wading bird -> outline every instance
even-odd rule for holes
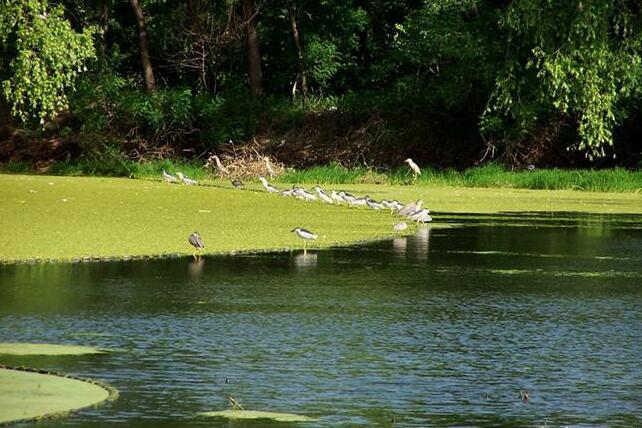
[[[172,175],[168,173],[163,169],[162,171],[162,175],[166,182],[171,183],[177,183],[178,181],[177,177]]]
[[[398,215],[402,216],[406,216],[420,209],[424,201],[420,200],[415,201],[417,202],[411,202],[401,207],[397,212]]]
[[[185,176],[180,172],[177,172],[176,174],[183,184],[188,185],[197,185],[198,183],[197,181],[189,178]]]
[[[224,166],[217,155],[213,155],[212,157],[214,160],[218,169],[222,172],[226,174],[228,174],[230,173],[228,169]]]
[[[298,197],[306,201],[314,200],[318,200],[315,194],[309,192],[304,189],[297,186],[293,187],[293,192],[294,196]]]
[[[267,191],[269,193],[277,193],[280,191],[270,184],[268,182],[264,177],[258,177],[261,182],[263,186]]]
[[[265,156],[267,157],[264,157],[264,161],[266,166],[266,168],[270,177],[270,178],[274,178],[274,177],[276,174],[270,162],[269,157]]]
[[[293,229],[292,228],[291,232],[295,232],[300,238],[304,240],[304,253],[308,252],[307,251],[307,242],[310,240],[316,240],[319,236],[306,229],[299,227],[297,227]]]
[[[365,197],[366,201],[366,205],[370,208],[376,210],[380,210],[384,208],[384,205],[381,203],[377,202],[368,196]]]
[[[192,256],[196,259],[200,258],[200,250],[205,248],[205,246],[203,242],[199,233],[199,232],[195,231],[189,235],[188,240],[189,244],[196,248]]]
[[[332,198],[327,195],[323,189],[319,186],[315,186],[314,188],[317,192],[320,198],[326,203],[333,204],[334,202]]]
[[[409,219],[417,222],[417,224],[422,223],[431,222],[432,220],[431,216],[429,214],[429,210],[427,209],[420,209],[416,211],[412,213],[411,213],[407,216]]]
[[[413,173],[413,176],[416,180],[417,176],[421,175],[421,170],[417,164],[410,158],[408,158],[403,161],[408,164]]]

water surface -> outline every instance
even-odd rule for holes
[[[111,354],[69,357],[0,357],[1,363],[54,369],[108,381],[122,392],[116,402],[64,418],[40,422],[38,426],[217,427],[293,426],[263,421],[236,422],[198,417],[199,412],[226,409],[230,394],[249,409],[305,414],[319,419],[304,426],[563,426],[642,426],[642,370],[640,366],[642,311],[642,230],[637,217],[529,213],[500,216],[450,216],[447,221],[465,226],[447,229],[421,228],[415,236],[344,249],[249,256],[207,257],[198,262],[187,259],[95,263],[0,266],[0,341],[47,342],[92,345],[116,350]],[[520,400],[520,389],[529,391],[529,402]]]

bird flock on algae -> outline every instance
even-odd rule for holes
[[[308,202],[317,201],[327,204],[346,205],[352,207],[364,207],[378,211],[389,211],[394,214],[400,219],[406,219],[418,224],[431,222],[430,209],[423,207],[423,200],[412,201],[405,204],[396,199],[376,201],[367,195],[363,196],[356,196],[343,190],[331,190],[329,193],[318,185],[314,186],[312,192],[294,184],[292,188],[280,190],[269,182],[265,177],[259,176],[258,178],[265,190],[269,193],[286,197],[291,197]],[[185,185],[198,185],[197,181],[186,176],[178,171],[174,176],[163,170],[162,175],[164,180],[170,183],[181,183]],[[295,234],[304,241],[304,254],[307,250],[307,243],[318,238],[317,234],[303,227],[296,227],[290,231]],[[195,231],[189,235],[188,242],[195,248],[194,257],[200,257],[200,251],[206,247],[199,232]],[[408,158],[403,162],[407,163],[412,172],[415,179],[421,174],[421,169],[412,159]],[[393,225],[394,233],[400,233],[407,229],[409,224],[402,220]],[[237,189],[245,189],[245,184],[239,179],[232,179],[231,184]],[[220,172],[226,173],[226,169],[217,156],[212,156]],[[273,169],[268,158],[264,158],[269,175],[274,176]]]

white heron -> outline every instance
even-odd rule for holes
[[[318,194],[320,199],[326,203],[331,204],[335,203],[334,202],[334,201],[331,197],[327,195],[323,189],[319,186],[315,186],[314,189],[316,190]]]
[[[306,201],[317,200],[317,196],[312,193],[309,192],[304,189],[299,187],[295,187],[293,190],[293,194],[297,197],[298,197]]]
[[[162,171],[162,175],[166,182],[171,183],[177,183],[178,181],[177,177],[172,175],[168,173],[163,169]]]
[[[189,178],[182,174],[181,172],[177,172],[176,174],[182,183],[186,185],[197,185],[198,183],[197,181]]]
[[[219,170],[220,171],[226,174],[228,174],[230,173],[228,169],[223,165],[221,161],[217,155],[213,155],[212,157],[214,160]]]
[[[268,182],[264,177],[258,177],[261,182],[263,186],[268,192],[269,193],[277,193],[280,191],[279,190],[270,184]]]
[[[271,179],[272,178],[276,175],[276,174],[270,162],[269,157],[265,156],[267,157],[264,157],[264,161],[266,166],[266,168]]]
[[[410,158],[408,158],[403,161],[408,164],[409,168],[413,171],[413,176],[416,180],[417,176],[421,175],[421,170],[417,164]]]

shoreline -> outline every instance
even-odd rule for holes
[[[396,237],[391,227],[397,220],[388,212],[300,201],[268,194],[256,183],[248,183],[246,190],[235,190],[225,181],[213,186],[184,186],[149,180],[115,178],[15,175],[0,175],[0,245],[0,265],[118,261],[188,257],[192,254],[186,236],[196,229],[201,233],[207,246],[204,256],[227,256],[295,251],[302,249],[303,243],[289,231],[298,226],[309,228],[321,236],[312,249],[352,246]],[[323,186],[327,189],[344,189],[359,195],[368,194],[375,199],[423,200],[434,215],[433,227],[452,227],[458,215],[501,215],[515,213],[569,214],[642,215],[642,195],[627,193],[607,193],[554,190],[498,189],[438,186],[358,185]],[[276,187],[284,188],[287,184],[275,182]],[[451,222],[440,223],[440,215]]]

